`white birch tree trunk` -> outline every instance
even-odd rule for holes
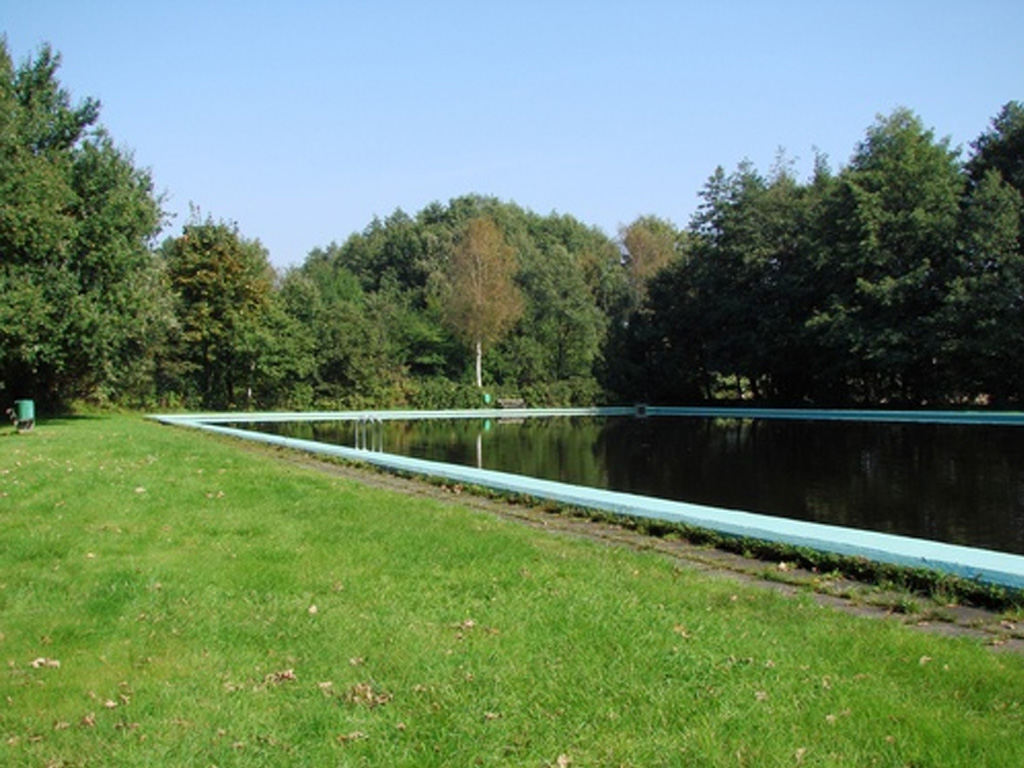
[[[482,388],[482,341],[478,338],[475,343],[475,366],[476,384],[478,388]]]

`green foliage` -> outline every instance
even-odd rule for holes
[[[172,355],[179,364],[181,390],[207,408],[259,407],[288,401],[292,395],[309,404],[308,389],[289,390],[286,381],[307,377],[313,368],[312,350],[298,321],[284,310],[273,287],[274,276],[266,252],[258,241],[245,240],[234,226],[196,218],[184,228],[182,236],[165,241],[162,249],[177,307],[179,333]]]
[[[592,374],[606,329],[606,318],[597,306],[574,256],[563,245],[559,244],[543,251],[528,253],[525,257],[520,279],[524,294],[530,299],[520,326],[516,329],[517,351],[507,361],[513,377],[524,384],[565,380]]]
[[[163,216],[148,173],[135,168],[130,155],[118,149],[98,123],[99,103],[89,99],[73,107],[70,96],[56,78],[61,59],[47,47],[15,69],[5,43],[0,43],[0,254],[0,390],[4,397],[30,396],[51,407],[79,398],[130,400],[151,396],[155,355],[172,321],[159,267],[150,250],[150,240],[157,234]]]
[[[436,410],[467,409],[481,406],[483,402],[480,390],[476,385],[466,382],[455,382],[443,377],[416,378],[410,382],[407,388],[408,406],[420,410]]]
[[[695,217],[679,256],[653,275],[645,289],[646,301],[634,310],[624,333],[633,343],[624,345],[642,395],[633,399],[654,400],[706,399],[714,395],[715,382],[727,379],[744,382],[752,395],[769,400],[791,399],[807,371],[807,338],[795,315],[810,303],[808,273],[813,244],[808,232],[808,220],[827,182],[806,187],[797,183],[782,160],[769,179],[744,162],[733,175],[718,169],[705,186],[702,206]],[[745,397],[748,392],[740,387],[732,396]]]
[[[959,387],[963,398],[985,392],[995,402],[1003,404],[1019,397],[1024,390],[1024,367],[1021,362],[1020,347],[1024,332],[1024,255],[1020,248],[1024,207],[1020,193],[1004,181],[998,172],[989,170],[964,200],[961,218],[958,268],[948,284],[942,316],[944,349],[949,361],[952,387]]]
[[[937,322],[946,281],[955,269],[954,261],[959,208],[964,183],[954,153],[922,127],[920,120],[905,110],[899,110],[870,129],[849,167],[841,175],[824,212],[827,244],[818,270],[829,272],[831,285],[825,311],[814,318],[826,347],[856,363],[857,370],[843,372],[861,390],[855,394],[875,403],[887,397],[906,402],[926,402],[944,391]]]
[[[992,121],[991,128],[980,136],[972,145],[974,152],[969,162],[967,168],[974,183],[979,183],[989,171],[998,171],[1005,182],[1024,195],[1024,102],[1012,101],[1004,105],[1000,112]]]
[[[976,146],[978,152],[966,168],[945,140],[937,140],[913,113],[901,108],[871,126],[848,166],[833,177],[820,158],[810,183],[798,184],[783,162],[765,179],[747,163],[728,176],[720,168],[704,188],[702,206],[691,223],[684,255],[655,275],[648,286],[646,303],[635,309],[621,336],[634,342],[617,346],[627,363],[619,395],[658,401],[716,397],[753,398],[789,404],[913,404],[993,400],[1012,403],[1022,397],[1021,372],[1012,350],[1020,343],[1021,261],[1021,195],[1002,175],[1013,175],[1012,148],[1019,132],[1019,109],[1010,104]]]
[[[308,332],[318,338],[315,392],[319,401],[341,405],[407,405],[428,402],[464,402],[464,394],[444,393],[449,385],[426,385],[428,381],[442,378],[456,383],[455,391],[472,379],[472,350],[458,340],[452,320],[452,287],[471,272],[457,268],[460,241],[472,221],[493,221],[515,259],[514,284],[522,302],[522,313],[495,345],[482,344],[482,367],[487,385],[520,396],[529,388],[538,401],[549,403],[563,396],[574,402],[599,400],[602,345],[607,337],[608,315],[620,305],[626,283],[616,247],[607,237],[567,216],[541,216],[495,199],[468,195],[445,204],[433,203],[413,217],[399,211],[340,244],[314,250],[297,273],[315,287],[316,297],[295,308]],[[483,318],[486,313],[474,310],[463,317]]]
[[[683,246],[683,236],[671,222],[654,216],[642,216],[627,226],[620,228],[619,237],[623,250],[623,260],[628,274],[628,289],[629,311],[636,311],[640,309],[647,297],[647,287],[652,278],[677,258]]]

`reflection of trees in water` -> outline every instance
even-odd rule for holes
[[[608,454],[608,487],[728,508],[741,509],[826,523],[891,532],[1024,553],[1024,432],[1012,427],[810,421],[674,418],[668,417],[611,422],[600,441]]]
[[[595,448],[602,430],[604,419],[585,418],[528,419],[521,424],[497,424],[493,432],[484,436],[484,462],[487,467],[531,476],[596,487],[605,487],[607,472],[603,457]]]

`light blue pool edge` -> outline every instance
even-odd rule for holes
[[[580,486],[507,473],[285,437],[225,426],[230,423],[339,420],[362,421],[468,418],[524,418],[562,416],[618,416],[638,414],[704,417],[843,420],[957,424],[1024,425],[1024,412],[877,411],[635,406],[631,407],[530,409],[473,409],[446,411],[355,411],[220,413],[150,416],[158,422],[199,429],[242,439],[370,464],[395,471],[429,476],[631,517],[661,520],[714,531],[726,535],[767,541],[912,568],[925,568],[1012,589],[1024,589],[1024,556],[908,537],[777,517]]]

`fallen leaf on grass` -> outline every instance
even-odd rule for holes
[[[287,669],[281,671],[269,674],[264,679],[265,683],[270,684],[280,684],[285,682],[289,682],[297,680],[297,677],[292,669]]]
[[[456,635],[457,640],[462,640],[470,632],[478,629],[489,635],[496,635],[500,634],[500,630],[494,627],[479,627],[477,622],[473,618],[469,618],[453,626],[457,630]]]
[[[845,709],[837,715],[835,714],[830,714],[826,715],[825,719],[830,725],[834,725],[838,721],[839,717],[850,717],[852,714],[852,710],[848,709]]]
[[[30,666],[35,669],[46,668],[60,668],[61,664],[59,660],[40,657],[30,662]]]
[[[568,768],[572,763],[572,759],[566,754],[562,754],[557,757],[556,764],[557,768]]]
[[[348,734],[342,734],[337,737],[337,741],[342,744],[350,742],[365,740],[369,737],[366,734],[360,731],[355,731]]]
[[[362,682],[354,685],[345,693],[345,700],[354,704],[366,706],[370,708],[386,704],[394,697],[389,693],[375,691],[371,683],[367,682]]]

